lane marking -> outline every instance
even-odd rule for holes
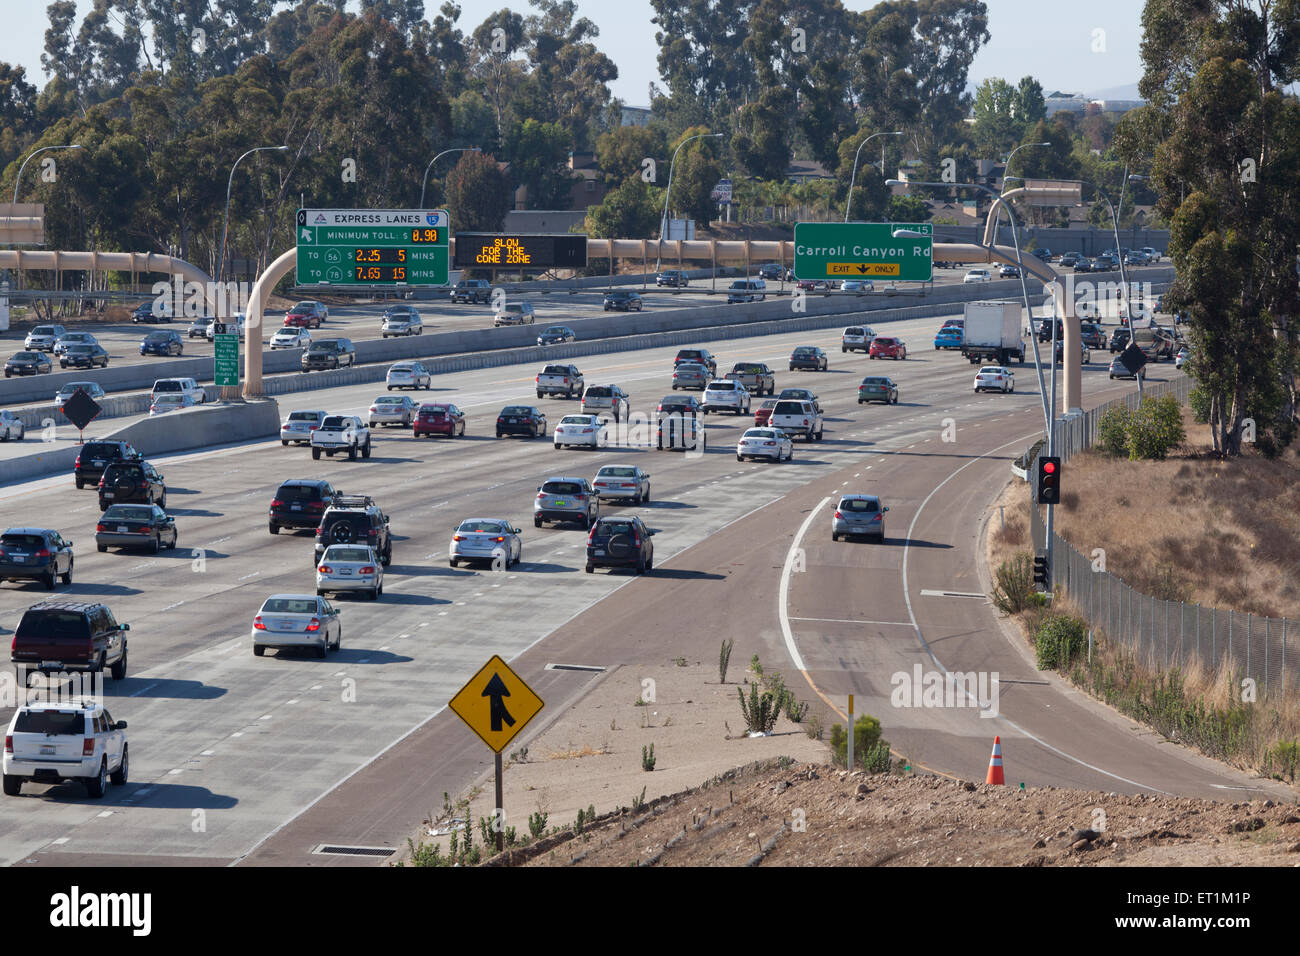
[[[987,595],[982,593],[966,592],[959,592],[924,589],[920,591],[920,596],[941,597],[951,597],[970,598],[987,599]]]
[[[136,697],[157,686],[159,682],[155,681],[127,696]]]
[[[860,620],[801,617],[792,617],[788,620],[798,621],[821,622],[853,624],[895,626],[910,626],[910,622],[892,622]]]
[[[793,637],[788,612],[788,591],[796,555],[800,550],[800,542],[820,510],[831,501],[831,497],[824,497],[811,510],[801,525],[790,546],[782,569],[778,602],[778,612],[784,640],[789,654],[796,667],[807,677],[806,668]],[[812,685],[820,696],[821,691]]]

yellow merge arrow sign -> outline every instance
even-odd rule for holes
[[[544,703],[521,678],[512,671],[503,659],[495,654],[450,701],[449,707],[498,755],[543,707]]]

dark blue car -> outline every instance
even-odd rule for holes
[[[145,336],[140,345],[139,349],[141,355],[179,356],[183,353],[184,342],[179,333],[172,331],[154,331]]]

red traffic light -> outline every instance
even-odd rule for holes
[[[1043,462],[1043,470],[1045,474],[1050,475],[1056,473],[1056,466],[1054,462],[1048,461]]]

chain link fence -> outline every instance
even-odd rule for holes
[[[1058,536],[1052,544],[1050,558],[1053,591],[1069,596],[1093,628],[1103,630],[1109,638],[1137,653],[1141,661],[1156,669],[1185,668],[1194,664],[1211,673],[1225,667],[1240,679],[1253,678],[1259,690],[1282,694],[1300,688],[1300,655],[1295,628],[1286,618],[1277,619],[1161,599],[1137,591],[1103,568],[1101,557],[1087,557]],[[1139,400],[1136,391],[1056,425],[1056,453],[1064,460],[1093,445],[1101,415],[1121,403],[1135,410]],[[1172,396],[1187,404],[1194,382],[1184,376],[1173,381],[1146,385],[1144,397]],[[1046,529],[1040,507],[1031,507],[1031,537],[1035,550],[1045,549]],[[1037,474],[1036,458],[1029,475]],[[1046,455],[1046,445],[1038,453]]]

